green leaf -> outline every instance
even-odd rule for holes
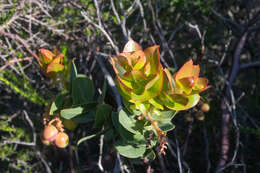
[[[136,134],[140,134],[140,133],[137,128],[136,125],[136,120],[134,119],[129,117],[126,112],[122,109],[119,113],[119,121],[122,126],[127,130],[132,133]]]
[[[149,99],[149,103],[151,104],[157,108],[163,110],[164,108],[162,103],[156,96],[155,98]]]
[[[177,111],[170,111],[172,110],[168,111],[162,111],[154,110],[151,116],[152,116],[153,119],[159,121],[170,120],[176,115]]]
[[[77,107],[75,108],[70,108],[61,110],[60,114],[62,115],[60,116],[66,119],[70,119],[75,117],[83,113],[83,108],[81,107]]]
[[[111,113],[112,107],[109,105],[105,104],[101,104],[97,106],[97,110],[95,116],[95,121],[94,128],[98,128],[102,127],[103,124],[107,121],[108,121],[110,113]]]
[[[175,128],[175,124],[174,126],[169,120],[168,122],[162,121],[160,122],[159,120],[158,124],[159,128],[164,131],[166,132],[171,130]]]
[[[144,136],[140,134],[136,134],[132,133],[127,130],[120,124],[118,114],[114,112],[112,114],[112,120],[113,124],[115,127],[117,131],[122,138],[130,143],[136,143],[145,142],[145,140]]]
[[[118,140],[117,142],[116,140],[115,146],[119,153],[124,156],[128,158],[137,158],[143,156],[143,153],[144,155],[146,149],[146,145],[145,144],[133,145],[135,144],[130,144],[122,140]]]
[[[59,94],[58,95],[52,103],[50,108],[49,115],[53,115],[56,113],[54,112],[62,108],[63,103],[63,99],[65,96],[65,94],[63,93]]]
[[[106,129],[104,130],[99,132],[95,134],[90,135],[82,138],[77,142],[77,146],[78,145],[83,142],[92,138],[97,137],[107,132],[108,129]]]
[[[77,116],[72,119],[73,121],[79,124],[84,123],[86,123],[94,120],[95,116],[94,117],[95,113],[92,111],[90,112],[84,113]]]
[[[176,94],[170,95],[166,93],[162,93],[164,94],[160,95],[160,98],[167,108],[168,107],[170,109],[179,111],[180,110],[185,110],[189,109],[193,107],[197,104],[200,99],[200,98],[199,94],[196,94],[187,96],[179,94]]]
[[[73,80],[72,85],[72,93],[73,103],[76,104],[88,103],[88,102],[92,101],[92,99],[94,95],[94,89],[93,82],[84,75],[77,75],[77,77]]]
[[[70,63],[69,69],[70,73],[69,80],[70,86],[70,90],[72,90],[72,84],[74,79],[76,78],[77,74],[77,70],[73,59]]]

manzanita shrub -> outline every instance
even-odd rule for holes
[[[111,60],[116,76],[116,81],[117,87],[124,101],[125,109],[121,110],[118,115],[113,115],[112,118],[115,126],[121,137],[116,143],[115,146],[121,155],[132,158],[140,157],[153,156],[155,155],[152,148],[159,143],[161,153],[165,154],[164,149],[167,148],[166,133],[175,127],[171,122],[172,119],[178,111],[192,108],[199,102],[200,98],[199,93],[203,91],[209,87],[207,78],[199,78],[200,69],[199,65],[193,65],[192,59],[185,63],[178,72],[172,75],[167,68],[163,68],[160,62],[159,45],[149,47],[144,50],[137,43],[131,40],[125,45],[123,52],[112,58]]]
[[[125,46],[122,52],[115,56],[110,58],[116,76],[115,80],[117,88],[123,99],[124,107],[120,112],[116,112],[112,111],[112,107],[104,102],[104,98],[106,90],[105,84],[101,95],[94,98],[94,87],[92,81],[82,74],[77,74],[77,70],[73,61],[67,66],[60,60],[55,60],[63,55],[52,53],[41,48],[40,53],[42,63],[41,67],[43,72],[47,73],[47,76],[55,78],[63,76],[64,90],[53,99],[44,115],[44,122],[45,128],[52,126],[56,127],[58,131],[56,137],[60,133],[64,133],[63,125],[73,129],[79,124],[93,121],[93,128],[101,130],[97,133],[83,138],[78,141],[78,145],[84,141],[103,134],[112,134],[111,142],[114,142],[115,149],[123,156],[130,158],[147,158],[153,160],[155,157],[154,147],[159,146],[159,153],[165,154],[165,150],[167,147],[166,133],[175,127],[171,120],[179,111],[189,109],[195,106],[199,101],[201,92],[209,88],[207,79],[199,77],[200,69],[200,65],[194,65],[192,60],[187,61],[176,73],[171,74],[169,70],[161,65],[160,61],[159,46],[157,45],[150,47],[143,50],[140,45],[131,39]],[[54,144],[59,147],[64,145],[60,145],[51,138],[50,143]]]

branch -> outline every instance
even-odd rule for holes
[[[3,31],[0,31],[0,35],[1,34],[10,38],[16,40],[21,43],[30,54],[37,59],[38,63],[40,61],[38,56],[30,49],[28,44],[27,44],[25,40],[22,39],[22,38],[15,34],[7,33]]]
[[[240,65],[240,70],[244,70],[248,68],[253,68],[260,67],[260,61],[257,61],[253,62],[245,64]]]
[[[82,10],[81,13],[84,18],[90,23],[92,24],[97,28],[101,30],[101,31],[106,37],[109,41],[116,53],[117,54],[119,53],[119,49],[114,43],[114,42],[107,32],[102,25],[103,24],[99,24],[99,25],[94,22],[88,17],[86,12]]]

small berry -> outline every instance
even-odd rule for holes
[[[209,112],[210,108],[209,104],[205,103],[201,105],[200,110],[203,112]]]
[[[55,145],[60,148],[64,148],[68,145],[69,141],[69,138],[67,134],[63,132],[62,132],[58,133],[58,134],[55,140]]]
[[[195,115],[197,119],[197,120],[202,121],[205,119],[205,116],[203,112],[199,111],[195,114]]]
[[[56,127],[52,125],[47,125],[49,126],[45,127],[43,134],[43,138],[46,140],[50,141],[54,141],[57,136],[58,132],[57,128]]]

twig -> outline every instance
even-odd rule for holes
[[[124,170],[122,162],[120,156],[119,152],[116,152],[117,159],[113,170],[113,173],[121,173],[119,172],[124,173]]]
[[[24,57],[26,58],[19,59],[15,58],[11,60],[7,63],[1,67],[0,66],[0,71],[3,70],[9,66],[15,63],[23,61],[30,61],[34,58],[32,57]]]
[[[107,79],[108,83],[112,90],[113,94],[114,94],[117,105],[117,107],[118,113],[122,108],[122,102],[121,97],[117,90],[115,83],[112,77],[106,68],[104,64],[102,59],[97,55],[95,56],[97,60],[99,65],[100,65],[101,69],[102,70],[104,74],[106,79]]]
[[[174,133],[175,135],[175,140],[177,152],[177,156],[179,171],[179,173],[182,173],[183,171],[182,167],[181,156],[180,151],[179,144],[176,133],[176,129]]]
[[[36,151],[36,155],[39,157],[41,161],[44,165],[46,169],[46,172],[48,173],[52,173],[52,172],[46,160],[44,159],[39,151]]]
[[[158,18],[157,20],[155,14],[155,13],[153,8],[151,0],[148,1],[148,6],[152,13],[153,23],[154,27],[158,34],[162,43],[163,43],[163,47],[168,51],[173,61],[174,67],[177,68],[177,64],[173,53],[171,49],[169,47],[168,43],[163,34],[161,31],[164,30],[161,27],[161,25]],[[169,66],[163,57],[163,54],[161,58],[161,59],[164,64],[168,69],[169,67]]]
[[[16,144],[28,146],[35,146],[35,143],[33,142],[26,142],[15,140],[4,140],[2,144],[0,144],[0,146],[2,146],[8,144]]]
[[[240,70],[244,70],[248,68],[253,68],[260,67],[260,61],[254,61],[256,62],[252,62],[245,64],[241,64],[240,66]]]
[[[176,160],[178,159],[177,155],[172,147],[173,144],[174,146],[174,142],[172,140],[168,139],[167,138],[168,145],[169,143],[168,148],[173,157],[177,159]],[[189,165],[183,160],[182,159],[184,167],[186,168],[188,173],[192,172],[191,171]]]
[[[33,142],[35,146],[37,141],[36,140],[36,134],[33,122],[31,121],[30,117],[29,117],[27,112],[25,111],[27,110],[23,110],[23,112],[27,121],[32,129],[33,137]]]
[[[99,152],[98,166],[101,172],[104,172],[104,169],[102,165],[102,157],[103,149],[104,135],[101,135],[100,137]]]
[[[106,37],[109,41],[114,50],[115,50],[116,54],[120,53],[119,52],[119,48],[114,44],[114,42],[107,32],[102,25],[103,24],[97,24],[94,22],[88,17],[86,12],[82,10],[81,13],[84,18],[90,23],[94,25],[94,26],[102,31],[102,32]]]
[[[40,61],[38,56],[30,49],[28,43],[27,45],[26,41],[19,37],[18,35],[4,32],[5,31],[0,31],[0,34],[4,35],[12,39],[19,41],[31,55],[36,58],[38,62]]]

